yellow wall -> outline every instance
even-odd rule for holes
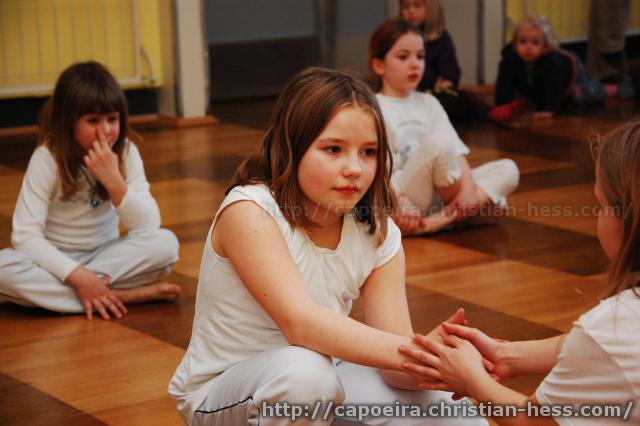
[[[513,23],[517,22],[526,12],[526,3],[528,3],[529,9],[529,13],[533,14],[546,16],[549,20],[556,36],[560,41],[565,40],[573,40],[586,39],[588,27],[588,11],[591,0],[506,0],[506,6],[507,22],[505,40],[510,40],[513,27]],[[640,0],[631,0],[631,4],[629,28],[630,31],[636,31],[640,29]]]
[[[22,87],[26,90],[19,95],[0,93],[0,97],[9,97],[48,94],[59,73],[71,63],[91,59],[104,63],[119,80],[129,81],[123,87],[156,87],[162,85],[162,69],[160,27],[160,3],[156,0],[0,0],[0,90]],[[141,46],[147,51],[153,64],[154,78],[151,82],[151,68],[145,55],[140,55],[140,74],[136,80],[133,25],[138,27]],[[133,6],[137,7],[137,25],[134,21]]]

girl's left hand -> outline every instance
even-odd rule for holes
[[[94,141],[91,148],[84,157],[84,163],[87,168],[98,181],[107,189],[124,182],[118,166],[118,156],[113,151],[109,145],[106,138],[101,130],[98,127],[96,131],[97,140]]]
[[[440,77],[439,76],[437,80],[435,83],[435,88],[444,89],[454,88],[453,87],[453,82],[449,81],[450,80],[443,79]]]
[[[432,339],[421,339],[420,343],[428,350],[420,350],[406,346],[401,347],[400,352],[415,359],[418,363],[405,361],[401,367],[411,374],[422,378],[419,386],[425,389],[434,390],[452,391],[458,394],[467,395],[471,394],[469,385],[480,375],[486,375],[483,358],[478,351],[470,342],[453,335],[446,334],[442,336],[444,344]]]

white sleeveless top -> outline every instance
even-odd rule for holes
[[[375,236],[367,233],[368,226],[358,222],[350,215],[345,215],[340,242],[335,250],[319,247],[312,242],[303,229],[291,227],[284,217],[269,189],[264,185],[251,185],[235,188],[229,193],[219,208],[207,237],[201,262],[195,309],[195,313],[190,344],[169,385],[169,392],[178,402],[178,410],[188,423],[194,412],[207,396],[208,382],[231,366],[259,353],[289,345],[283,333],[259,304],[255,301],[239,278],[229,260],[218,255],[211,247],[211,234],[220,213],[232,203],[244,200],[251,200],[266,211],[276,222],[287,244],[293,259],[308,286],[312,298],[315,302],[345,315],[349,314],[352,300],[359,296],[360,288],[373,270],[392,259],[401,248],[401,234],[395,223],[389,217],[387,237],[381,246],[376,247]]]
[[[579,318],[568,335],[561,350],[557,364],[536,390],[536,397],[540,403],[556,405],[573,405],[575,410],[579,410],[581,405],[606,404],[622,405],[622,415],[627,410],[629,401],[635,402],[629,411],[629,420],[625,422],[613,417],[555,417],[560,426],[569,425],[640,424],[640,298],[631,290],[625,290],[620,295],[608,298]]]

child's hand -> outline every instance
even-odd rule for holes
[[[439,76],[435,83],[435,88],[440,89],[445,89],[452,88],[454,87],[453,82],[449,81],[450,80],[443,79]]]
[[[473,382],[477,378],[487,374],[482,356],[476,348],[468,341],[453,335],[445,334],[441,342],[421,336],[420,344],[427,350],[414,349],[404,345],[400,352],[415,359],[421,363],[405,362],[401,365],[406,371],[423,379],[418,385],[423,388],[433,390],[452,391],[460,395],[471,395],[469,383]]]
[[[413,231],[421,225],[422,218],[422,214],[419,208],[412,203],[411,202],[406,195],[402,194],[398,196],[398,201],[397,210],[391,216],[403,234],[409,233]]]
[[[113,292],[108,288],[110,277],[100,278],[93,272],[83,266],[78,266],[66,277],[66,282],[74,287],[85,309],[86,315],[88,320],[92,320],[93,312],[94,307],[105,321],[110,319],[107,309],[117,318],[121,318],[127,311],[123,304]]]
[[[465,310],[462,308],[458,308],[456,312],[444,322],[450,324],[455,324],[464,326],[468,326],[469,324],[465,317]],[[440,339],[445,332],[442,325],[438,325],[425,336],[425,338],[436,339]]]
[[[518,115],[522,114],[526,109],[526,105],[524,99],[517,99],[512,102],[496,106],[490,109],[488,113],[489,118],[500,122],[507,121]]]
[[[91,148],[84,157],[84,163],[87,168],[98,181],[102,183],[107,190],[112,187],[119,184],[124,184],[124,180],[119,170],[118,163],[118,156],[114,153],[102,131],[97,126],[96,135],[96,139],[93,143]]]
[[[538,111],[533,114],[533,120],[536,122],[542,122],[549,121],[553,119],[554,113],[550,111]]]
[[[506,346],[510,342],[503,340],[491,338],[480,330],[475,328],[468,327],[468,324],[463,325],[451,323],[443,323],[442,327],[445,333],[456,336],[471,342],[485,359],[489,361],[491,365],[488,370],[491,374],[496,376],[500,381],[513,376],[511,368],[504,355]]]

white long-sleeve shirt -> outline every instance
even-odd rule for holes
[[[82,173],[78,174],[79,190],[68,200],[62,201],[62,187],[57,165],[51,152],[44,146],[37,147],[30,159],[13,216],[12,244],[15,249],[29,256],[41,267],[64,282],[69,273],[79,264],[60,250],[92,250],[111,240],[119,237],[118,225],[120,220],[127,229],[159,228],[160,224],[160,213],[156,202],[150,192],[143,165],[138,149],[132,142],[128,141],[122,158],[125,163],[127,190],[119,206],[115,208],[110,200],[106,201],[99,199],[100,203],[95,209],[90,206],[92,187]],[[96,181],[87,169],[83,169],[92,184]]]

